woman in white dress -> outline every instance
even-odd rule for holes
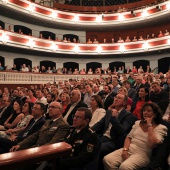
[[[102,99],[99,95],[93,95],[91,98],[90,102],[90,106],[92,113],[92,118],[89,124],[90,128],[91,127],[96,123],[99,121],[105,116],[106,112],[104,108],[104,105]]]
[[[161,124],[162,118],[161,110],[160,109],[156,104],[152,103],[148,103],[144,104],[141,110],[141,116],[142,120],[137,121],[130,132],[127,136],[124,143],[124,148],[122,148],[111,153],[105,156],[103,160],[104,164],[105,170],[136,170],[142,167],[147,167],[150,161],[150,157],[152,149],[156,146],[160,144],[164,141],[164,138],[167,134],[167,127]]]

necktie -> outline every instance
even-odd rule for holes
[[[23,136],[24,137],[25,137],[34,125],[35,124],[35,120],[33,120],[27,127],[26,131]]]

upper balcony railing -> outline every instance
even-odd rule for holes
[[[153,51],[161,49],[169,49],[170,45],[170,35],[157,38],[139,41],[134,42],[114,43],[98,44],[76,43],[71,43],[61,42],[34,37],[16,33],[2,30],[0,30],[0,44],[3,44],[9,46],[17,47],[25,49],[33,50],[42,51],[53,53],[75,54],[80,55],[78,54],[90,55],[88,54],[95,55],[117,54],[137,53],[140,52]]]
[[[53,23],[58,23],[65,24],[68,26],[75,26],[84,27],[88,26],[96,28],[101,27],[99,26],[105,27],[117,25],[124,26],[127,24],[139,23],[140,22],[153,19],[156,17],[164,17],[165,15],[169,15],[170,7],[170,2],[168,1],[162,3],[157,6],[148,7],[146,8],[133,11],[127,11],[116,13],[109,13],[91,14],[87,14],[76,12],[70,12],[62,11],[56,6],[57,9],[53,9],[49,8],[24,0],[0,0],[0,5],[9,8],[16,10],[20,11],[19,12],[28,14],[28,16],[36,17],[40,19],[42,19],[42,21],[47,20]],[[107,10],[106,7],[102,7],[101,11],[107,11],[114,10],[114,6],[109,6]],[[101,7],[90,7],[97,10]],[[80,7],[83,11],[84,7]],[[140,3],[144,1],[141,1],[137,3]],[[73,8],[71,7],[67,8],[69,9]]]

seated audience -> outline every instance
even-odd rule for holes
[[[8,26],[8,31],[13,32],[14,32],[14,31],[11,25]]]
[[[125,40],[125,42],[131,42],[131,41],[128,35]]]
[[[87,73],[88,74],[93,74],[93,71],[90,67]]]
[[[92,40],[91,42],[90,37],[87,42],[87,44],[92,44]]]
[[[107,43],[106,37],[105,39],[104,37],[103,43]]]
[[[4,153],[9,152],[10,148],[23,140],[32,134],[38,131],[43,125],[45,121],[45,117],[43,116],[45,112],[46,108],[44,104],[40,103],[35,103],[32,109],[32,114],[33,118],[29,121],[29,123],[24,130],[17,134],[10,136],[10,138],[1,138],[0,136],[0,144],[1,142],[0,149],[0,153]]]
[[[144,73],[144,71],[141,65],[138,69],[138,73]]]
[[[136,90],[132,88],[131,87],[131,83],[127,80],[123,81],[123,84],[122,85],[126,88],[128,92],[127,96],[133,100],[133,102],[136,98]]]
[[[95,37],[93,43],[95,44],[99,43]]]
[[[111,41],[111,43],[114,43],[114,38],[112,38]]]
[[[102,99],[99,95],[93,95],[91,98],[90,102],[90,106],[92,114],[92,118],[90,122],[89,121],[89,126],[91,127],[96,123],[98,122],[105,116],[106,112],[104,108],[104,105]]]
[[[169,103],[169,96],[168,92],[167,92],[161,88],[160,84],[157,82],[152,82],[150,92],[150,100],[155,103],[158,104],[158,105],[161,109],[163,111],[163,115],[164,114]]]
[[[149,165],[151,152],[154,147],[162,143],[163,143],[164,139],[167,134],[167,127],[161,124],[162,118],[161,110],[159,108],[156,104],[152,103],[147,103],[143,105],[141,112],[141,118],[142,120],[136,122],[129,134],[127,136],[124,143],[124,147],[111,153],[104,157],[103,162],[104,162],[104,166],[106,170],[115,169],[138,169],[143,167],[147,167]]]
[[[39,68],[38,70],[37,66],[35,66],[32,68],[32,72],[39,73]]]
[[[14,111],[5,122],[3,126],[1,124],[0,129],[1,130],[5,130],[13,128],[15,128],[20,121],[24,116],[23,112],[22,114],[22,110],[23,102],[20,100],[16,100],[18,101],[15,101],[13,105]]]
[[[143,41],[144,40],[142,36],[140,36],[138,40],[139,41]]]
[[[86,74],[85,68],[84,67],[81,71],[80,69],[80,74]]]
[[[111,110],[107,110],[105,117],[102,118],[101,121],[97,122],[92,128],[99,136],[101,136],[102,143],[100,153],[99,152],[98,170],[102,169],[102,160],[104,156],[118,149],[118,145],[117,144],[121,145],[122,141],[119,141],[121,136],[126,135],[131,129],[134,123],[137,119],[129,112],[125,110],[124,106],[126,105],[128,98],[126,95],[121,94],[117,94],[115,98],[114,99],[114,106],[115,108]]]
[[[70,98],[70,103],[67,107],[64,113],[63,114],[64,120],[68,122],[69,125],[72,125],[73,121],[73,116],[75,115],[76,111],[79,107],[87,107],[87,105],[83,102],[81,100],[81,92],[78,90],[75,89],[71,91]]]
[[[61,104],[63,111],[62,109],[62,113],[64,113],[68,105],[69,103],[70,105],[70,99],[69,94],[68,94],[64,92],[63,91],[60,95]]]
[[[57,164],[57,169],[62,170],[70,170],[75,168],[76,169],[84,169],[85,166],[96,158],[100,149],[101,143],[97,136],[89,127],[89,123],[92,117],[92,114],[90,110],[86,108],[80,107],[76,112],[73,119],[73,123],[72,128],[65,138],[65,142],[66,142],[73,146],[72,153],[69,157],[63,157],[57,161],[56,166]]]
[[[166,29],[164,34],[165,36],[169,35],[169,31]]]
[[[145,103],[149,101],[149,92],[148,88],[144,87],[140,87],[139,89],[138,96],[137,102],[136,100],[133,104],[134,108],[131,110],[134,110],[133,113],[137,118],[138,116],[138,119],[141,119],[140,111],[142,107]]]
[[[23,131],[25,129],[29,122],[32,117],[31,115],[33,103],[25,103],[22,108],[22,112],[24,115],[21,119],[19,123],[17,124],[15,128],[9,128],[8,130],[4,131],[0,131],[0,138],[5,138],[9,139],[14,135],[16,135]]]
[[[41,146],[47,144],[51,144],[59,142],[62,142],[69,129],[69,125],[63,120],[62,113],[62,108],[59,102],[52,102],[49,107],[49,115],[51,118],[51,120],[47,120],[41,129],[35,133],[26,138],[22,141],[20,142],[16,145],[11,148],[10,151],[13,152],[17,150],[28,149],[26,148]],[[33,109],[37,109],[35,105]]]
[[[119,43],[123,43],[124,41],[120,36],[117,42]]]
[[[136,36],[134,36],[132,40],[132,42],[136,42],[137,40]]]
[[[164,35],[161,30],[160,32],[159,30],[158,38],[165,36]]]
[[[0,112],[0,126],[4,126],[4,124],[10,116],[14,111],[14,108],[13,107],[11,98],[8,96],[9,97],[5,97],[1,98],[4,100],[2,100],[3,104],[3,106]]]
[[[133,66],[132,72],[135,74],[139,73],[138,72],[136,66]]]

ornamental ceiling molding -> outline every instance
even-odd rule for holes
[[[34,17],[38,17],[38,18],[43,20],[45,19],[52,22],[61,23],[80,26],[80,25],[85,26],[112,26],[117,25],[124,26],[122,25],[128,23],[132,24],[135,23],[135,24],[141,21],[152,19],[156,17],[160,17],[162,16],[169,15],[170,9],[170,1],[167,1],[155,6],[149,7],[142,9],[136,10],[132,12],[131,11],[118,13],[108,14],[87,14],[66,12],[58,10],[56,10],[36,4],[26,0],[0,0],[0,5],[17,10],[21,12],[26,13]]]

